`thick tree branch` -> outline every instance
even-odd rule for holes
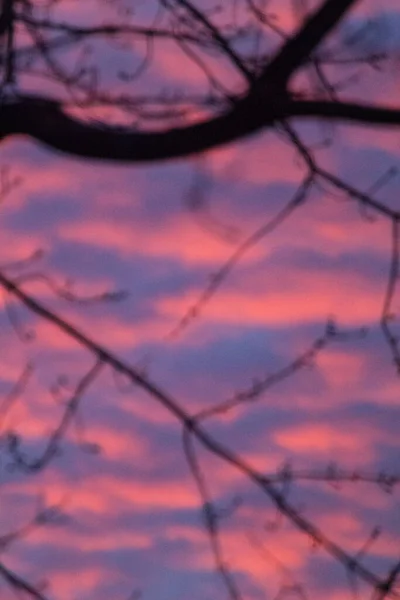
[[[2,4],[0,15],[0,36],[4,35],[8,31],[10,27],[13,13],[13,0],[4,0]]]
[[[85,158],[133,162],[169,159],[191,155],[240,139],[264,128],[273,126],[279,120],[297,115],[294,111],[296,104],[290,101],[286,90],[289,78],[304,62],[350,8],[355,4],[356,0],[327,0],[305,23],[268,64],[259,78],[246,94],[226,113],[197,124],[165,131],[144,133],[108,127],[101,127],[79,121],[67,115],[57,103],[44,99],[28,97],[22,97],[0,107],[0,139],[17,134],[24,134],[56,150]],[[303,116],[316,116],[305,112],[307,107],[303,103],[298,106],[298,116],[304,111]]]
[[[349,122],[356,122],[364,124],[385,125],[400,125],[400,108],[396,108],[353,102],[339,102],[312,100],[305,100],[303,101],[294,101],[289,108],[290,116],[309,117],[319,118]]]
[[[290,38],[279,51],[276,57],[268,64],[255,84],[255,88],[268,83],[271,79],[275,81],[280,80],[286,83],[296,70],[303,65],[318,46],[337,25],[349,9],[356,4],[357,0],[327,0],[320,8],[315,11],[295,35]]]
[[[256,132],[263,127],[273,125],[284,116],[283,101],[276,109],[265,102],[263,110],[251,108],[251,103],[238,103],[236,107],[227,113],[197,124],[158,132],[138,132],[128,129],[105,126],[80,121],[64,113],[60,105],[47,99],[28,97],[24,97],[0,107],[0,140],[16,134],[26,135],[54,149],[69,154],[94,159],[102,159],[121,162],[138,162],[157,161],[183,157],[226,144]]]
[[[155,132],[142,132],[79,121],[63,112],[62,107],[56,103],[45,99],[29,97],[21,98],[11,103],[3,105],[0,110],[0,139],[11,135],[20,134],[26,135],[58,151],[91,159],[101,159],[122,162],[150,162],[184,157],[232,142],[274,125],[280,120],[295,117],[333,119],[345,122],[355,122],[379,125],[400,125],[400,110],[364,104],[290,100],[285,96],[281,96],[279,102],[275,95],[273,103],[266,98],[264,103],[258,102],[254,104],[247,100],[239,103],[229,112],[206,121],[184,127]]]

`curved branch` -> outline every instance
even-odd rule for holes
[[[18,134],[26,135],[54,149],[69,154],[94,159],[102,159],[123,162],[150,162],[176,158],[198,153],[240,139],[265,127],[273,125],[285,116],[285,101],[279,102],[274,98],[274,106],[268,101],[256,104],[247,98],[239,102],[229,112],[196,124],[161,131],[141,132],[126,128],[108,126],[80,121],[64,112],[61,105],[48,99],[24,96],[0,107],[0,141],[6,137]]]
[[[172,159],[191,155],[241,139],[263,129],[272,127],[280,120],[293,117],[317,118],[380,125],[400,125],[400,109],[353,103],[339,102],[290,100],[286,95],[279,93],[274,94],[271,89],[271,100],[265,97],[263,102],[250,96],[238,102],[229,112],[196,124],[161,131],[147,132],[134,131],[130,129],[101,125],[80,121],[62,111],[61,105],[50,100],[33,97],[23,97],[2,106],[0,114],[0,139],[17,134],[26,135],[54,149],[71,155],[94,159],[99,159],[122,162],[148,162]]]
[[[220,48],[222,48],[225,54],[249,82],[253,81],[253,75],[247,68],[242,60],[222,34],[220,30],[206,17],[204,13],[200,10],[188,0],[177,0],[179,5],[183,6],[194,18],[197,21],[207,30]]]
[[[103,127],[79,121],[63,112],[61,105],[50,100],[30,97],[21,97],[1,106],[0,125],[0,140],[13,134],[25,134],[57,150],[70,154],[87,158],[134,162],[170,159],[197,153],[228,143],[275,124],[279,120],[292,116],[294,105],[289,102],[289,96],[286,91],[288,80],[357,0],[327,0],[310,17],[295,35],[287,41],[265,68],[258,80],[249,89],[244,97],[238,100],[228,112],[200,123],[161,132],[142,133],[119,128]]]

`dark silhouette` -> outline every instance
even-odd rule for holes
[[[238,3],[252,21],[251,28],[232,18],[231,24],[220,27],[212,9],[202,9],[201,3],[187,0],[159,0],[153,4],[168,18],[148,26],[131,14],[114,23],[85,26],[62,20],[56,15],[60,0],[37,6],[30,0],[2,0],[0,18],[0,64],[1,68],[0,143],[20,134],[53,150],[88,160],[100,160],[126,163],[180,160],[255,135],[268,128],[278,128],[297,153],[304,168],[304,177],[295,194],[279,213],[246,239],[212,278],[199,299],[182,318],[170,336],[176,335],[193,321],[246,251],[277,227],[305,202],[314,186],[324,182],[367,209],[386,218],[391,224],[392,249],[387,289],[380,321],[396,368],[400,372],[400,343],[393,329],[393,305],[399,273],[399,211],[377,200],[372,192],[359,189],[321,166],[313,148],[304,140],[295,127],[303,121],[353,124],[358,127],[396,127],[400,125],[400,107],[382,106],[345,98],[340,85],[327,72],[342,70],[349,64],[377,68],[389,57],[373,48],[358,55],[344,38],[340,47],[328,44],[333,31],[343,26],[359,0],[320,0],[312,11],[305,2],[292,3],[298,18],[298,28],[289,35],[270,17],[262,2],[243,0]],[[207,419],[243,403],[258,400],[263,392],[307,366],[334,339],[345,339],[348,334],[329,321],[323,334],[291,364],[261,379],[229,400],[193,415],[175,398],[147,376],[36,299],[23,288],[28,278],[12,279],[4,268],[0,273],[0,287],[39,318],[53,324],[87,351],[94,363],[78,383],[65,406],[64,414],[40,455],[31,457],[24,452],[22,439],[13,432],[4,433],[4,450],[15,469],[28,473],[40,471],[57,455],[60,445],[79,408],[80,399],[106,368],[144,390],[153,399],[163,405],[176,419],[182,430],[185,455],[198,490],[215,564],[231,598],[239,599],[242,593],[223,555],[219,537],[219,519],[197,451],[199,445],[238,471],[270,500],[280,514],[341,564],[351,580],[361,581],[370,588],[374,600],[397,595],[400,560],[394,562],[385,576],[378,576],[364,559],[369,543],[378,535],[374,529],[366,547],[355,554],[336,543],[298,509],[284,485],[302,478],[328,482],[366,481],[391,491],[399,479],[385,472],[374,474],[347,471],[331,465],[321,473],[298,473],[288,465],[268,477],[214,437],[205,425]],[[147,92],[142,81],[152,63],[151,47],[165,40],[174,42],[202,73],[207,89],[201,93],[159,90]],[[89,52],[81,46],[95,39],[110,43],[117,39],[144,42],[145,52],[132,72],[119,71],[118,83],[132,89],[129,93],[102,89],[98,66],[88,61]],[[0,559],[0,578],[23,596],[45,600],[44,590],[14,572]],[[33,366],[28,364],[0,407],[2,416],[9,411],[27,384]],[[260,32],[266,36],[273,32],[279,42],[271,49],[247,50]],[[72,302],[82,301],[69,290],[56,285],[50,277],[36,274],[53,292]],[[234,84],[228,89],[225,79],[214,74],[210,56],[229,66]],[[46,508],[38,513],[29,527],[58,518],[57,510]],[[25,534],[19,530],[0,539],[3,550]],[[303,588],[293,585],[281,588],[280,593],[305,594]],[[13,190],[13,182],[5,177],[1,191],[4,196]],[[62,58],[64,49],[76,51],[77,61]],[[104,113],[108,107],[118,112],[118,123]],[[40,91],[42,78],[48,83],[48,92]],[[395,175],[392,168],[378,185]],[[118,296],[106,293],[101,299],[116,300]],[[308,83],[295,82],[301,72]]]

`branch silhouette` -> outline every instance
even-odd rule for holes
[[[254,227],[214,274],[162,341],[175,341],[202,315],[243,257],[311,203],[314,191],[327,188],[358,207],[366,220],[381,217],[390,225],[391,250],[379,324],[396,371],[400,373],[400,350],[395,307],[398,290],[400,239],[400,210],[379,199],[378,193],[396,173],[390,168],[366,191],[327,167],[303,130],[303,124],[330,125],[325,148],[333,143],[335,123],[399,132],[400,106],[357,100],[342,93],[358,68],[380,69],[389,56],[378,48],[346,51],[346,35],[336,48],[335,41],[361,0],[319,0],[310,11],[307,2],[292,2],[291,8],[297,24],[291,32],[277,21],[266,2],[249,0],[204,6],[196,0],[155,0],[147,10],[156,9],[146,22],[113,1],[106,4],[121,18],[102,23],[95,14],[91,24],[57,14],[63,0],[49,1],[40,6],[31,0],[2,0],[0,11],[0,145],[21,136],[54,152],[93,162],[128,164],[182,160],[272,131],[278,134],[290,153],[294,150],[301,172],[291,197]],[[280,521],[265,529],[280,528],[282,519],[341,566],[353,587],[362,582],[376,600],[399,597],[400,562],[396,559],[382,576],[368,560],[381,529],[374,526],[359,548],[350,550],[333,538],[291,495],[292,486],[310,483],[326,484],[335,490],[345,484],[368,485],[388,494],[398,490],[399,473],[345,468],[333,462],[321,469],[297,469],[288,461],[275,472],[265,473],[235,447],[234,441],[222,442],[212,428],[235,410],[261,401],[271,389],[314,364],[332,343],[363,338],[365,330],[348,331],[339,327],[334,317],[328,319],[324,331],[300,353],[278,369],[268,371],[224,400],[216,398],[210,406],[191,411],[186,399],[180,400],[138,367],[89,334],[27,291],[29,283],[42,283],[53,297],[84,307],[102,301],[121,300],[125,294],[117,292],[80,296],[49,273],[29,270],[41,250],[24,259],[6,260],[0,270],[0,284],[5,296],[5,312],[17,336],[26,344],[34,341],[34,331],[22,324],[15,309],[21,304],[35,318],[63,333],[90,357],[90,365],[71,387],[62,374],[48,390],[63,407],[40,452],[32,453],[21,434],[5,426],[29,389],[36,372],[34,362],[26,361],[16,380],[0,402],[1,464],[11,472],[27,476],[45,471],[56,459],[78,418],[83,401],[105,371],[129,384],[123,391],[139,389],[147,395],[148,410],[158,403],[173,417],[182,435],[184,456],[198,494],[203,520],[215,566],[228,596],[233,600],[244,599],[241,582],[227,556],[221,524],[238,510],[239,500],[222,509],[214,496],[204,455],[235,471],[248,489],[260,492],[267,506],[272,506]],[[157,52],[174,47],[202,80],[202,90],[188,84],[186,91],[161,79],[159,87],[152,81]],[[276,599],[295,594],[305,600],[307,593],[283,562],[255,536],[248,539],[265,562],[271,562],[283,576]],[[115,67],[114,82],[106,86],[102,65],[95,62],[92,42],[129,50],[129,66]],[[8,556],[0,562],[0,578],[17,596],[48,600],[42,584],[34,584],[8,566]],[[44,509],[31,522],[0,537],[0,550],[5,551],[38,525],[50,524],[51,509]],[[8,202],[20,179],[9,179],[8,170],[2,170],[0,201]],[[275,155],[263,156],[264,166],[274,167]],[[95,454],[102,448],[100,444],[85,444]],[[339,71],[350,77],[334,78]]]

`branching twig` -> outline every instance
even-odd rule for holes
[[[271,233],[289,217],[301,205],[306,201],[307,195],[313,183],[313,175],[306,177],[297,190],[290,202],[271,219],[258,228],[240,244],[238,248],[233,252],[229,258],[211,278],[209,282],[193,305],[186,311],[184,315],[166,337],[167,340],[176,338],[194,319],[198,317],[204,307],[216,293],[222,284],[245,254],[261,240]]]
[[[147,377],[138,372],[124,360],[119,358],[109,350],[98,344],[67,321],[44,306],[25,292],[10,279],[0,272],[0,285],[22,302],[26,307],[58,328],[95,356],[100,363],[108,366],[124,375],[160,404],[178,420],[183,427],[187,428],[202,446],[218,458],[238,471],[251,483],[270,499],[279,511],[300,531],[310,538],[316,545],[321,547],[347,569],[351,569],[355,575],[376,590],[382,583],[382,579],[325,535],[319,528],[301,514],[276,488],[265,476],[239,455],[221,443],[205,430],[198,421],[192,417],[176,399],[154,383]],[[391,596],[398,596],[392,589]]]
[[[16,433],[8,433],[8,449],[15,462],[15,465],[27,472],[34,472],[39,470],[46,466],[49,462],[57,453],[61,441],[64,437],[67,430],[78,409],[81,400],[89,387],[98,376],[103,366],[102,361],[98,359],[94,365],[78,383],[73,394],[69,400],[64,410],[63,415],[57,427],[51,435],[41,455],[34,459],[28,459],[20,449],[21,439]]]

